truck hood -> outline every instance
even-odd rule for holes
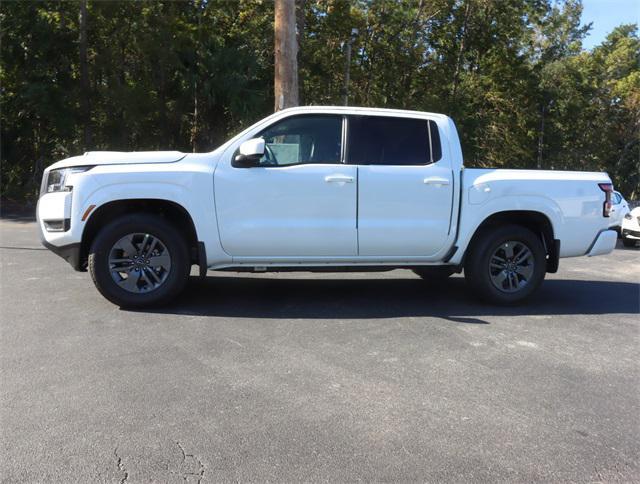
[[[57,162],[49,167],[52,169],[63,168],[76,166],[97,165],[128,164],[161,163],[169,163],[176,162],[184,158],[187,154],[176,151],[163,151],[131,152],[97,151],[87,152],[80,156],[71,157]]]

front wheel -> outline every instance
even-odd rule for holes
[[[122,307],[147,307],[167,303],[182,290],[187,281],[190,269],[188,248],[184,239],[176,229],[164,219],[158,215],[140,213],[124,216],[117,219],[102,229],[95,239],[91,247],[88,260],[88,268],[96,287],[105,298]]]
[[[622,240],[623,244],[625,247],[634,248],[637,246],[638,241],[634,239],[631,239],[623,237]]]
[[[546,255],[541,239],[531,231],[516,224],[497,228],[489,227],[477,236],[469,250],[465,264],[465,279],[481,298],[499,304],[512,304],[520,302],[532,295],[543,281],[546,271]]]

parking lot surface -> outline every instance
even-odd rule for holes
[[[549,275],[541,290],[528,304],[510,309],[476,303],[458,274],[440,286],[429,285],[408,271],[365,274],[260,274],[211,273],[204,282],[194,278],[176,303],[156,311],[123,311],[101,298],[87,274],[74,272],[66,262],[40,246],[33,221],[1,219],[0,224],[0,351],[2,451],[0,473],[3,482],[74,482],[367,481],[529,481],[640,482],[640,250],[618,248],[607,257],[562,259],[559,273]]]

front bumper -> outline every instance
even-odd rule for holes
[[[38,220],[38,229],[42,245],[56,254],[65,260],[77,271],[84,271],[87,269],[81,259],[81,243],[73,243],[59,246],[49,243],[46,239],[43,231],[42,224]]]
[[[86,267],[81,260],[81,244],[72,244],[58,247],[50,244],[43,240],[42,242],[44,246],[65,260],[77,271],[86,271]]]
[[[72,211],[72,192],[57,192],[46,194],[40,197],[36,210],[38,228],[41,241],[44,246],[65,260],[77,271],[85,271],[85,265],[81,258],[81,248],[80,235],[81,227],[77,227],[71,223]],[[52,231],[47,230],[47,221],[64,221],[64,230]]]
[[[615,230],[605,230],[600,232],[594,241],[590,249],[587,253],[588,257],[607,254],[613,251],[616,245],[617,241],[617,234]]]

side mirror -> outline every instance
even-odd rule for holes
[[[232,161],[232,166],[238,168],[247,168],[259,166],[259,162],[265,151],[265,141],[261,138],[253,138],[243,142],[240,146],[237,154]]]

